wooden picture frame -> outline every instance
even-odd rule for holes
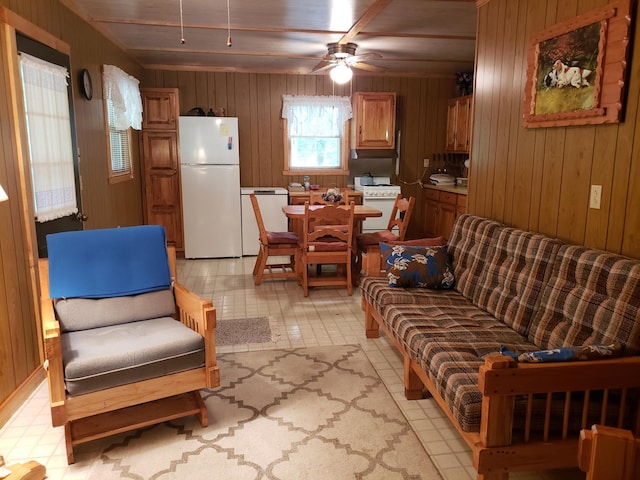
[[[525,89],[523,125],[530,128],[608,123],[619,122],[622,118],[631,26],[630,0],[619,0],[575,18],[555,25],[532,36],[528,49],[528,64]]]

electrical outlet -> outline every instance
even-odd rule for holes
[[[600,185],[591,185],[591,189],[589,207],[593,209],[601,209],[601,204],[602,186]]]
[[[430,163],[430,159],[429,158],[425,158],[423,161],[424,168],[428,168]]]

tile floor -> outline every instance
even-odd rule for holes
[[[179,260],[178,277],[182,283],[205,298],[211,298],[216,307],[218,320],[259,316],[270,316],[276,320],[279,337],[275,343],[219,347],[217,352],[242,351],[269,348],[279,348],[360,343],[414,429],[445,480],[466,480],[475,479],[470,451],[455,429],[432,399],[410,401],[404,400],[402,362],[395,349],[385,337],[368,341],[364,336],[363,320],[358,289],[350,298],[345,290],[336,288],[312,289],[308,298],[303,297],[301,288],[293,281],[266,280],[257,288],[253,283],[252,271],[255,257],[247,257],[240,259],[208,260]],[[9,465],[35,459],[47,467],[48,478],[54,480],[85,479],[102,448],[100,440],[76,448],[76,464],[67,466],[62,427],[51,428],[47,387],[45,381],[34,394],[0,431],[0,451]],[[518,480],[555,480],[584,479],[586,475],[577,470],[512,474],[510,478]]]

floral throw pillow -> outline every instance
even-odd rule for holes
[[[451,264],[445,246],[436,246],[432,247],[407,245],[400,244],[392,245],[380,242],[380,247],[390,287],[410,287],[440,289],[448,289],[453,287],[455,281]]]

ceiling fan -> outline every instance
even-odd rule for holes
[[[383,58],[380,54],[372,52],[359,55],[355,55],[357,44],[351,42],[342,44],[337,42],[327,44],[328,52],[323,58],[323,61],[314,67],[311,73],[316,74],[331,68],[330,74],[332,79],[338,83],[345,83],[351,79],[352,73],[351,69],[353,68],[371,71],[382,71],[386,69],[363,62],[366,60],[379,59]]]

